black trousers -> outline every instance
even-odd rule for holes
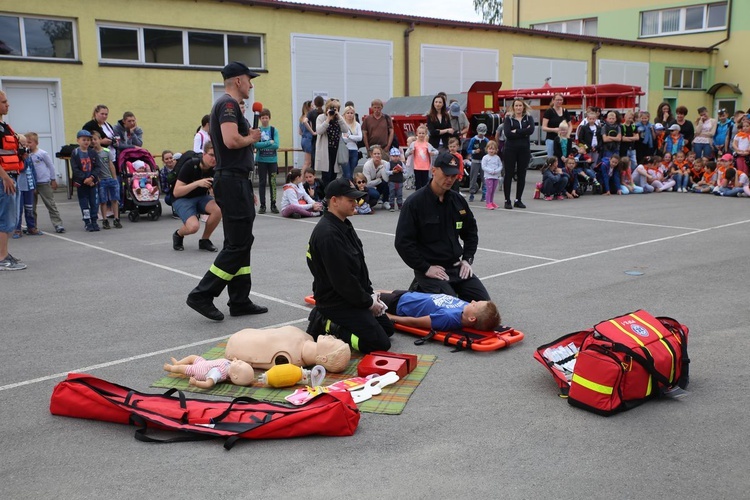
[[[246,176],[218,173],[214,179],[213,185],[215,200],[221,209],[224,237],[223,248],[196,288],[190,294],[204,300],[212,300],[220,295],[224,288],[228,289],[230,307],[243,307],[250,304],[251,276],[250,257],[252,244],[254,240],[252,232],[255,215],[255,209],[252,183]]]
[[[461,279],[459,275],[459,267],[446,267],[449,280],[442,280],[430,278],[423,273],[415,271],[415,277],[410,290],[428,293],[441,293],[459,298],[465,301],[469,302],[473,301],[492,300],[480,279],[474,275],[467,279]]]
[[[526,180],[526,174],[530,161],[531,154],[529,145],[520,147],[506,143],[504,150],[504,156],[503,160],[504,168],[504,174],[503,189],[506,202],[511,200],[511,187],[514,176],[517,176],[516,195],[516,200],[521,200],[525,186]]]
[[[388,351],[391,345],[390,338],[394,332],[394,325],[386,315],[376,317],[367,309],[337,308],[318,308],[319,312],[326,318],[337,324],[341,328],[337,333],[337,337],[349,344],[352,348],[364,354],[379,350]]]

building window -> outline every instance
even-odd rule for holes
[[[166,28],[107,25],[98,25],[100,56],[100,62],[116,64],[134,64],[168,66],[181,66],[219,68],[234,60],[244,61],[251,69],[263,69],[263,54],[262,37],[258,35],[217,33]]]
[[[667,89],[704,89],[703,83],[704,77],[704,70],[700,69],[666,68],[664,78],[664,87]]]
[[[597,36],[597,21],[596,17],[591,19],[582,19],[558,22],[535,24],[530,28],[558,33],[579,34],[590,36]]]
[[[640,37],[647,37],[699,32],[725,29],[727,19],[727,2],[719,2],[710,4],[694,5],[688,7],[649,11],[641,12]]]
[[[75,27],[74,22],[70,20],[47,18],[0,15],[0,56],[11,56],[27,58],[58,59],[73,60],[77,59],[74,32]]]

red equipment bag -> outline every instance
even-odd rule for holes
[[[106,421],[137,426],[135,439],[145,442],[175,442],[225,438],[224,448],[231,449],[238,439],[268,439],[287,438],[310,435],[349,436],[354,434],[360,418],[359,411],[348,392],[334,392],[321,394],[302,406],[292,406],[258,401],[251,398],[241,397],[229,402],[186,398],[182,392],[172,389],[163,394],[146,394],[84,374],[72,373],[54,388],[50,404],[50,412],[55,415]],[[148,428],[177,431],[182,435],[163,439],[147,435]]]
[[[553,376],[561,391],[561,397],[567,397],[569,404],[606,416],[635,407],[648,400],[666,395],[678,388],[685,389],[689,382],[689,360],[687,352],[688,328],[672,318],[664,317],[654,317],[643,309],[599,323],[592,329],[572,333],[537,348],[533,357],[546,366]]]

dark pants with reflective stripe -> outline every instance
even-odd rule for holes
[[[369,309],[337,308],[317,308],[324,318],[328,319],[339,326],[336,336],[357,350],[364,354],[379,350],[388,351],[391,345],[390,338],[394,332],[394,325],[385,314],[375,318]]]
[[[227,287],[230,307],[242,307],[251,303],[249,296],[251,288],[250,260],[251,248],[254,238],[252,232],[255,215],[254,195],[251,181],[246,176],[228,173],[218,173],[214,179],[213,186],[215,200],[221,209],[224,238],[223,247],[209,270],[198,285],[190,294],[204,300],[212,300],[220,295],[224,288]]]

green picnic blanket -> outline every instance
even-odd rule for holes
[[[383,389],[382,393],[358,405],[359,411],[364,412],[396,415],[401,413],[413,392],[424,378],[437,357],[433,355],[418,355],[418,365],[407,377]],[[182,391],[234,398],[245,396],[268,402],[287,402],[284,398],[303,386],[279,389],[257,385],[246,387],[234,385],[228,382],[220,383],[210,389],[202,389],[188,385],[188,378],[180,374],[167,374],[153,383],[151,387],[168,389],[175,388]],[[345,371],[336,374],[328,373],[322,385],[327,386],[339,381],[357,376],[357,366],[363,355],[355,351]],[[201,355],[206,359],[218,359],[225,355],[226,339]]]

